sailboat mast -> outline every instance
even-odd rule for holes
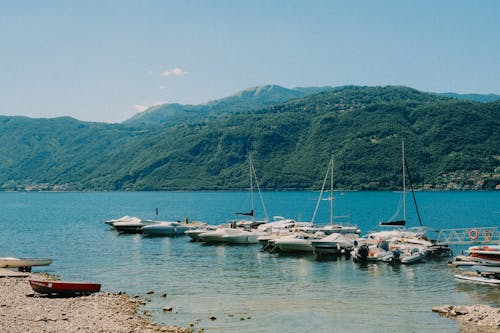
[[[404,140],[402,140],[402,167],[403,171],[402,173],[403,177],[402,181],[403,187],[403,220],[406,221],[406,183],[405,164],[405,155]]]
[[[251,211],[254,212],[254,206],[253,187],[253,163],[251,154],[249,154],[249,168],[250,186],[251,205]],[[252,220],[254,220],[254,214],[252,214]]]
[[[334,163],[333,156],[332,156],[330,161],[331,169],[330,194],[330,225],[334,224],[333,223],[333,202],[334,198],[333,187],[333,167]]]

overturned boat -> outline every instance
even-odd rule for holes
[[[46,266],[52,264],[52,259],[48,258],[41,259],[31,258],[22,258],[4,257],[0,257],[0,268],[17,268],[21,271],[25,271],[27,272],[31,271],[31,267],[36,266]]]

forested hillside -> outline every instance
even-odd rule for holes
[[[252,152],[261,187],[268,189],[319,189],[330,155],[335,157],[335,187],[343,189],[398,189],[401,185],[401,139],[405,140],[407,158],[413,181],[417,187],[432,189],[493,189],[499,184],[500,150],[500,102],[482,103],[457,100],[420,92],[406,87],[345,87],[314,94],[261,108],[241,108],[204,122],[184,120],[176,125],[132,126],[81,122],[70,118],[38,119],[0,117],[0,137],[4,143],[0,148],[0,184],[4,190],[23,189],[125,190],[242,189],[248,187],[247,155]]]

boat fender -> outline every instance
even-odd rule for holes
[[[486,241],[490,241],[492,239],[493,233],[489,230],[487,229],[482,232],[482,235],[485,240]]]
[[[471,240],[475,240],[477,239],[479,234],[477,230],[475,229],[471,229],[468,234],[468,235]]]

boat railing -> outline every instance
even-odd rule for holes
[[[496,244],[500,243],[500,227],[475,227],[473,228],[466,228],[444,229],[439,230],[436,240],[435,245],[458,245],[481,244]]]

